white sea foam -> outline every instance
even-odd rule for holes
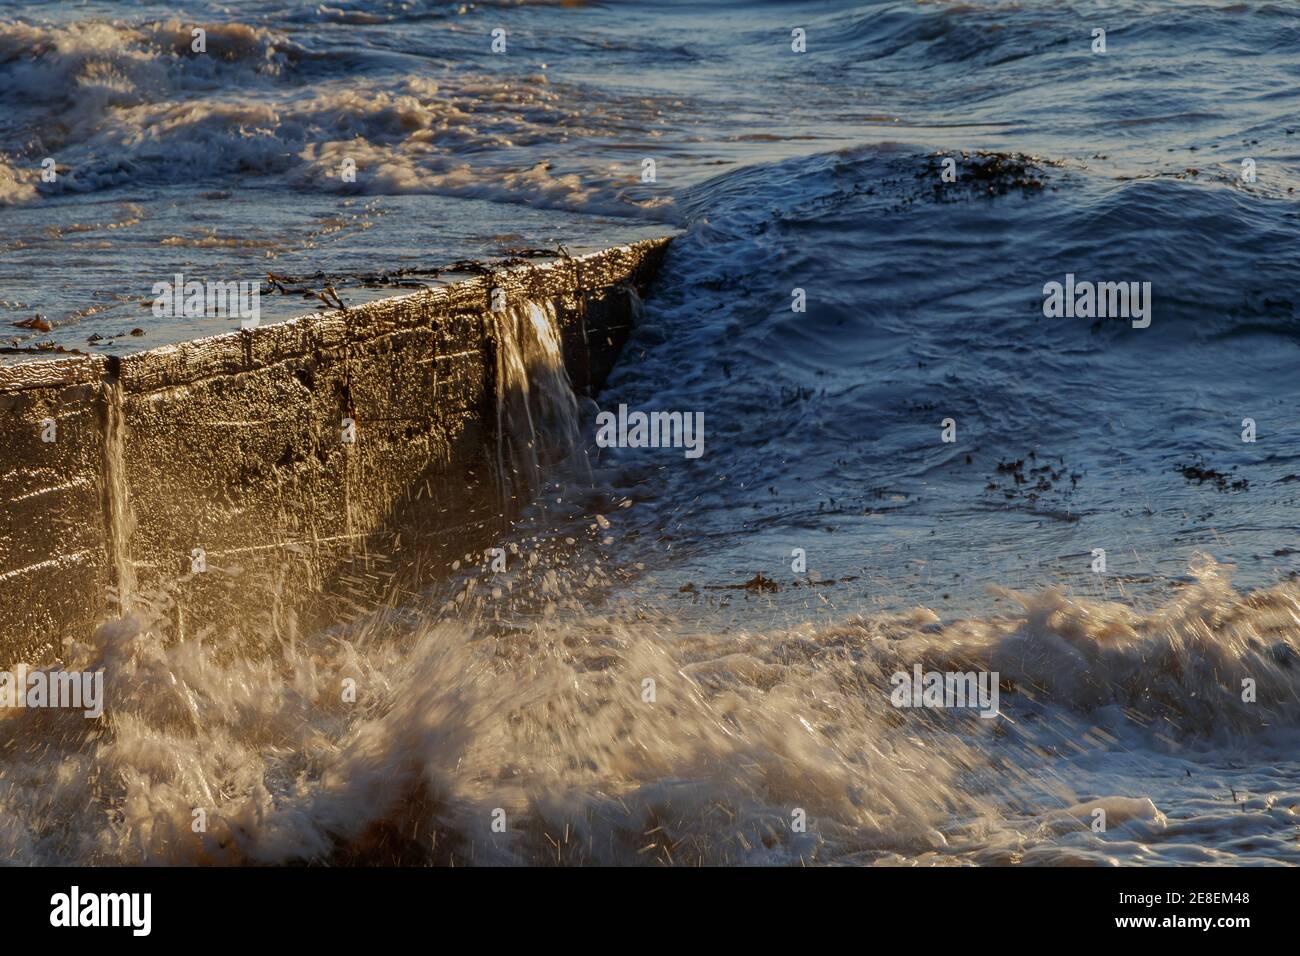
[[[28,202],[37,198],[36,183],[40,177],[35,169],[26,169],[11,167],[0,157],[0,206]]]
[[[135,617],[103,626],[91,642],[69,649],[68,667],[106,670],[107,706],[98,726],[58,711],[0,712],[0,858],[12,862],[218,862],[361,861],[686,863],[830,861],[1061,862],[1291,856],[1300,795],[1284,778],[1268,779],[1269,747],[1300,724],[1300,667],[1294,666],[1300,591],[1294,584],[1242,595],[1211,565],[1200,568],[1198,581],[1150,613],[1048,592],[1022,597],[1023,613],[941,625],[932,611],[856,617],[832,627],[763,633],[694,633],[662,617],[564,610],[604,585],[599,566],[556,541],[514,563],[508,587],[499,574],[440,618],[375,618],[350,631],[304,639],[270,635],[271,654],[235,654],[210,642],[171,643],[143,600]],[[951,712],[900,712],[888,704],[888,673],[919,659],[928,667],[999,668],[1004,682],[1002,716],[993,722]],[[1249,805],[1218,798],[1224,783],[1204,768],[1217,751],[1246,766],[1231,778]],[[1141,759],[1153,792],[1112,790],[1134,784],[1129,763]],[[1236,686],[1244,673],[1258,680],[1259,702],[1243,704]],[[1182,757],[1195,752],[1197,777],[1182,788]],[[358,683],[357,703],[344,703],[340,688],[349,676]],[[507,832],[490,830],[494,809],[506,810]],[[1099,807],[1109,816],[1106,833],[1088,826]],[[796,807],[810,820],[806,834],[791,829]],[[207,832],[193,833],[194,809],[205,808]],[[641,695],[646,677],[657,684],[652,704]]]
[[[407,73],[314,75],[304,83],[303,68],[324,61],[281,34],[239,23],[207,23],[207,54],[191,53],[190,25],[176,20],[141,24],[94,21],[42,26],[0,22],[0,94],[18,107],[7,141],[24,145],[10,157],[10,166],[35,165],[52,154],[68,169],[39,193],[83,192],[131,184],[278,176],[300,186],[373,194],[431,193],[516,202],[579,211],[672,218],[671,201],[628,195],[636,163],[622,170],[564,145],[574,136],[599,139],[634,123],[650,123],[647,104],[552,85],[543,72],[521,78],[474,74],[446,64]],[[32,201],[38,193],[26,172],[5,174],[0,166],[0,202]],[[347,158],[357,165],[355,183],[339,175]]]

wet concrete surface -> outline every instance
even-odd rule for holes
[[[602,384],[634,322],[635,309],[661,259],[668,240],[647,240],[576,258],[484,268],[484,274],[452,285],[125,356],[86,356],[0,367],[0,663],[53,660],[65,640],[84,637],[119,607],[118,595],[166,616],[179,637],[237,633],[252,641],[269,632],[345,619],[435,575],[453,559],[489,541],[509,512],[496,475],[495,358],[491,318],[492,288],[503,289],[506,302],[551,300],[556,306],[566,367],[577,392],[590,395]],[[344,441],[344,419],[355,422],[355,442]]]

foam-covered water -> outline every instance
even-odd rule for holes
[[[14,331],[12,349],[146,345],[198,327],[160,327],[139,304],[175,271],[226,279],[281,273],[335,277],[345,296],[363,294],[352,276],[560,241],[598,246],[672,227],[681,229],[600,407],[704,412],[707,451],[594,447],[596,404],[568,402],[545,303],[501,314],[501,476],[539,494],[505,541],[506,571],[475,553],[421,604],[314,635],[267,623],[267,649],[244,656],[219,640],[168,642],[166,597],[144,595],[66,660],[114,674],[101,724],[50,712],[0,710],[0,858],[16,861],[412,862],[1293,863],[1299,861],[1300,431],[1295,415],[1300,244],[1300,23],[1288,4],[999,2],[451,6],[375,2],[340,9],[264,3],[180,10],[0,6],[0,141],[0,307],[17,320],[40,310],[55,328]],[[891,707],[890,676],[922,669],[999,672],[1000,717]],[[1087,280],[1151,282],[1151,323],[1043,317],[1043,286],[1070,273]],[[209,56],[187,55],[189,20],[208,24]],[[43,154],[67,166],[56,185],[39,182]],[[489,52],[494,28],[508,30],[508,54]],[[1090,53],[1094,26],[1107,29],[1108,53]],[[790,52],[792,28],[807,29],[808,53]],[[357,160],[357,184],[336,178],[345,157]],[[942,158],[957,159],[958,181],[941,181]],[[656,159],[657,182],[641,182],[642,159]]]
[[[617,585],[601,568],[535,543],[518,548],[507,571],[464,591],[444,616],[386,615],[336,633],[278,638],[267,657],[233,655],[214,641],[169,642],[146,608],[69,651],[67,666],[112,674],[101,723],[67,711],[23,710],[0,714],[0,857],[13,862],[103,862],[786,863],[1165,863],[1295,862],[1298,807],[1296,725],[1300,712],[1295,585],[1242,596],[1210,565],[1170,603],[1150,612],[1048,592],[1016,597],[1016,610],[1001,616],[943,622],[931,611],[848,616],[832,626],[702,631],[619,602],[595,612],[595,593]],[[999,718],[894,709],[888,698],[888,676],[917,664],[940,670],[997,669],[1003,685]],[[1242,704],[1233,685],[1244,674],[1259,681],[1259,702]],[[1099,808],[1108,814],[1104,835],[1089,828]],[[808,816],[807,833],[790,826],[799,809]],[[506,832],[491,829],[502,811]],[[201,807],[206,830],[192,826]]]

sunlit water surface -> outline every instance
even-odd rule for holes
[[[1300,589],[1295,582],[1300,520],[1300,316],[1300,16],[1291,4],[1123,2],[712,4],[276,4],[0,4],[0,321],[42,318],[47,328],[5,329],[3,362],[33,361],[60,348],[111,354],[235,327],[235,319],[155,320],[150,288],[173,275],[259,280],[269,272],[334,284],[348,304],[391,292],[397,270],[418,283],[449,262],[564,244],[571,252],[680,231],[601,406],[703,412],[706,450],[594,448],[596,403],[585,402],[550,425],[572,456],[507,542],[517,550],[503,575],[475,555],[422,606],[317,636],[269,632],[271,657],[233,661],[217,642],[174,645],[149,616],[109,624],[66,659],[115,674],[105,723],[37,711],[0,713],[0,860],[51,861],[694,863],[1296,863],[1300,858]],[[928,669],[998,671],[1001,716],[891,707],[891,674]],[[1151,324],[1043,317],[1043,284],[1065,278],[1152,283]],[[309,300],[267,294],[265,319],[300,314]],[[189,53],[191,25],[206,25],[208,54]],[[343,677],[365,688],[356,705],[338,699]],[[44,156],[59,162],[58,182],[39,181]],[[209,807],[208,832],[192,832],[193,808]],[[957,182],[941,182],[942,157],[957,159]],[[1091,52],[1093,27],[1107,30],[1107,53]],[[806,29],[807,53],[791,51],[792,29]]]

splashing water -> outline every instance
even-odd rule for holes
[[[561,578],[553,561],[530,561],[526,547],[504,599],[481,591],[453,614],[379,614],[348,630],[282,640],[272,654],[241,654],[212,641],[168,642],[164,622],[141,613],[102,626],[91,642],[70,647],[65,665],[109,674],[108,710],[99,724],[65,711],[0,711],[0,860],[23,863],[257,862],[654,863],[890,862],[1104,862],[1122,858],[1174,863],[1233,854],[1292,862],[1300,791],[1264,770],[1232,777],[1251,805],[1217,800],[1227,773],[1191,759],[1223,745],[1292,761],[1300,710],[1300,588],[1292,584],[1241,596],[1212,563],[1174,601],[1150,613],[1050,592],[1018,597],[1022,611],[997,618],[944,622],[928,609],[769,632],[697,633],[626,607],[590,612],[597,596],[579,562]],[[999,671],[1003,689],[1001,718],[899,711],[889,704],[889,675],[920,662],[927,668]],[[1125,761],[1140,753],[1155,794],[1116,791]],[[504,624],[488,612],[503,603],[514,613],[545,605],[529,623]],[[1228,690],[1244,674],[1258,682],[1259,703],[1247,706]],[[1109,835],[1093,834],[1087,824],[1099,806],[1109,814]],[[796,811],[807,815],[806,833],[789,825]],[[1170,808],[1185,812],[1177,828],[1167,820]]]

